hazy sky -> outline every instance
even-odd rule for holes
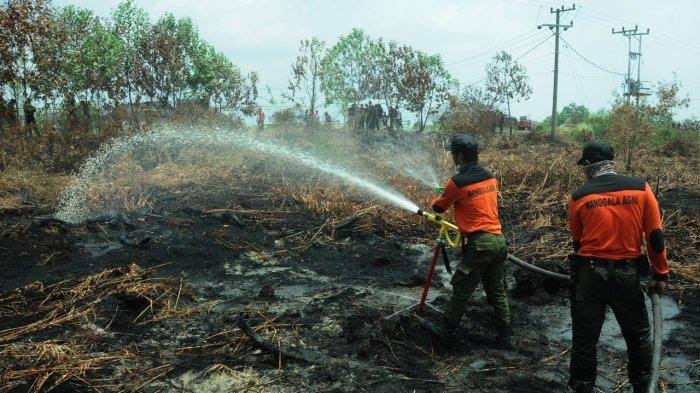
[[[555,22],[549,8],[573,4],[531,0],[428,1],[388,0],[379,1],[359,0],[161,0],[157,1],[135,0],[154,20],[168,10],[178,17],[189,16],[199,28],[201,36],[226,54],[246,72],[256,70],[260,75],[261,103],[266,99],[266,86],[270,86],[276,94],[287,86],[291,63],[296,56],[300,39],[315,35],[332,45],[340,35],[347,34],[354,26],[364,29],[369,35],[408,44],[424,52],[441,54],[452,75],[464,86],[478,81],[485,77],[484,65],[497,49],[507,50],[517,57],[526,54],[520,61],[528,70],[533,91],[531,100],[513,104],[513,114],[540,119],[551,114],[554,38],[532,49],[551,34],[548,29],[536,30],[538,24]],[[573,101],[595,109],[610,105],[613,92],[621,92],[622,76],[601,70],[582,59],[575,51],[590,61],[611,72],[627,73],[627,39],[610,33],[612,28],[639,26],[652,29],[642,42],[642,81],[672,80],[675,74],[683,83],[682,94],[692,97],[691,107],[680,112],[676,117],[700,116],[700,28],[698,22],[700,3],[692,0],[639,0],[633,1],[591,0],[576,3],[577,10],[562,14],[562,24],[573,20],[574,27],[564,33],[560,49],[559,108]],[[119,0],[96,0],[68,1],[60,0],[55,5],[73,4],[93,9],[100,15],[107,16]]]

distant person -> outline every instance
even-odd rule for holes
[[[382,129],[383,126],[386,125],[386,121],[385,114],[381,105],[382,104],[376,104],[375,107],[375,113],[376,117],[375,122],[375,129],[378,130]]]
[[[87,131],[90,127],[91,122],[90,107],[89,103],[85,100],[81,100],[79,105],[82,113],[81,122],[81,127]]]
[[[19,119],[17,115],[17,104],[15,99],[13,97],[8,103],[6,112],[6,116],[8,124],[10,127],[15,128],[19,126]]]
[[[36,108],[28,101],[26,101],[23,108],[25,117],[25,127],[26,131],[30,137],[38,133],[35,116]]]
[[[324,121],[326,125],[330,126],[332,122],[332,118],[331,117],[327,111],[325,111],[324,114]]]
[[[573,193],[568,203],[568,220],[575,253],[571,258],[571,293],[572,341],[569,385],[576,392],[590,393],[594,391],[597,371],[597,345],[608,305],[612,310],[627,345],[629,381],[635,393],[647,393],[652,369],[652,347],[649,322],[640,277],[651,275],[651,281],[647,288],[649,292],[661,294],[665,289],[669,274],[664,237],[658,203],[648,183],[644,180],[617,175],[613,168],[614,150],[606,143],[594,141],[586,144],[577,165],[581,165],[588,181]],[[646,244],[647,256],[642,255],[641,244]]]
[[[435,327],[433,333],[445,341],[451,341],[465,313],[469,298],[480,282],[483,286],[487,300],[496,313],[496,331],[499,344],[506,348],[513,348],[514,341],[506,287],[504,266],[507,255],[506,240],[503,235],[498,208],[498,183],[494,175],[478,163],[478,143],[471,134],[455,134],[445,148],[450,152],[455,165],[459,171],[446,182],[444,194],[432,201],[432,209],[438,213],[443,213],[453,206],[456,223],[463,236],[461,259],[451,280],[453,294],[445,308],[442,324]]]
[[[393,131],[394,130],[396,130],[396,110],[394,107],[390,106],[388,111],[389,121],[389,129]]]
[[[374,105],[371,100],[366,106],[366,116],[365,127],[368,131],[373,129],[374,121]]]
[[[357,114],[358,110],[357,106],[354,102],[348,109],[348,120],[352,125],[353,129],[358,127]]]
[[[262,108],[259,107],[257,113],[257,125],[259,130],[263,130],[265,125],[265,114],[262,109]]]
[[[66,98],[64,105],[65,105],[66,116],[69,130],[75,130],[78,126],[78,117],[76,107],[75,99],[73,95],[69,94]]]
[[[367,125],[368,117],[367,105],[363,104],[362,104],[359,109],[359,121],[360,127],[358,128],[362,130],[366,129]]]
[[[2,94],[2,91],[0,91],[0,135],[2,135],[3,131],[3,125],[5,121],[7,114],[6,115],[7,109],[7,105]]]

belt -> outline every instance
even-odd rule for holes
[[[623,259],[619,260],[613,259],[606,259],[590,257],[578,256],[578,265],[587,265],[593,267],[599,268],[618,269],[627,269],[636,266],[638,258],[630,259]]]

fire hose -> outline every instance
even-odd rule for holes
[[[425,278],[423,290],[418,307],[419,312],[423,311],[434,272],[438,257],[442,253],[443,259],[447,270],[451,273],[445,246],[452,248],[458,247],[461,243],[462,235],[457,226],[444,220],[440,215],[426,212],[420,209],[417,212],[418,215],[435,224],[439,227],[438,236],[431,261]],[[660,372],[662,349],[662,319],[660,303],[658,294],[654,293],[649,295],[652,303],[653,325],[653,346],[652,373],[649,386],[648,393],[656,393]],[[506,259],[519,266],[525,268],[545,276],[564,281],[570,281],[570,275],[553,272],[536,266],[522,260],[513,255],[508,254]],[[450,235],[451,231],[455,235]]]

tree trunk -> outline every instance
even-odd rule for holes
[[[512,140],[512,136],[513,130],[512,126],[511,113],[510,103],[509,99],[507,100],[508,116],[509,132],[510,133],[509,138],[510,139]]]

